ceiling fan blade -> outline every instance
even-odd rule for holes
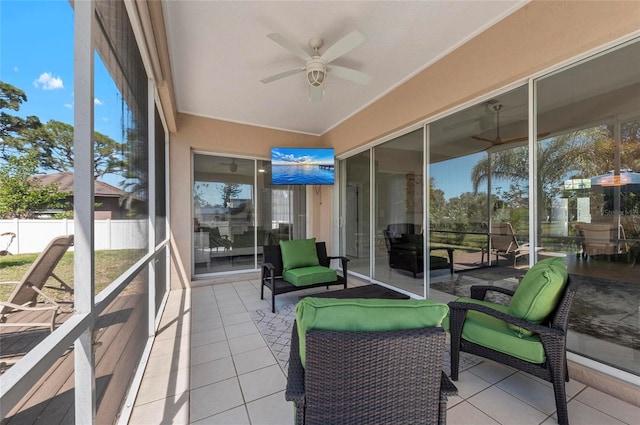
[[[355,48],[365,41],[365,38],[359,31],[355,30],[342,38],[335,43],[324,52],[320,58],[328,63],[347,53]]]
[[[338,77],[363,85],[367,85],[371,82],[373,78],[369,75],[352,69],[339,66],[332,66],[334,65],[328,67],[328,71],[332,74]]]
[[[280,45],[305,61],[311,58],[311,55],[308,53],[301,47],[295,43],[283,36],[277,33],[271,33],[266,36],[271,39]]]
[[[286,77],[297,73],[305,71],[305,67],[300,67],[298,68],[297,68],[285,71],[260,80],[263,83],[269,83]]]
[[[509,143],[519,142],[528,140],[528,136],[523,136],[519,137],[515,137],[511,138],[503,139],[501,141],[502,144]],[[550,134],[551,133],[548,132],[544,133],[540,133],[537,135],[537,139],[539,139],[544,138]]]
[[[324,84],[323,84],[319,86],[309,86],[309,100],[312,102],[317,102],[322,101],[324,93]]]

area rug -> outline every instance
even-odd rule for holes
[[[569,329],[579,333],[589,335],[604,341],[638,350],[640,346],[640,285],[606,279],[570,274],[571,281],[579,287],[569,317]],[[492,285],[515,289],[523,275],[522,271],[498,267],[474,270],[458,274],[457,278],[432,283],[431,288],[456,296],[469,296],[471,285]],[[510,297],[500,294],[490,294],[489,300],[507,305]]]
[[[260,309],[251,313],[252,319],[258,328],[283,370],[287,373],[288,367],[292,328],[295,318],[295,301],[278,306],[276,313],[272,313],[270,308]],[[465,370],[480,363],[483,359],[466,353],[461,353],[459,371]],[[443,370],[450,376],[450,364],[449,335],[447,334],[446,350],[444,354],[444,359]]]

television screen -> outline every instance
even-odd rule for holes
[[[277,185],[330,185],[334,184],[334,148],[271,148],[272,184]]]

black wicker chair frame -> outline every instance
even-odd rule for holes
[[[320,266],[330,267],[331,260],[335,259],[340,260],[342,271],[342,275],[338,272],[336,281],[315,284],[303,286],[296,286],[288,282],[283,279],[283,264],[281,250],[279,245],[263,246],[263,256],[264,262],[261,267],[261,299],[264,299],[264,288],[267,287],[271,292],[272,313],[275,313],[275,295],[317,287],[337,285],[342,285],[346,290],[347,286],[347,264],[349,259],[345,257],[328,256],[325,242],[316,242],[316,249]]]
[[[296,424],[314,425],[349,424],[365,425],[370,424],[446,424],[447,396],[457,395],[457,388],[442,371],[444,347],[446,336],[442,328],[427,328],[401,331],[381,332],[308,331],[306,338],[306,369],[301,365],[297,327],[294,323],[293,329],[285,399],[295,402]]]
[[[497,311],[488,307],[470,303],[454,302],[449,303],[450,311],[451,357],[451,378],[457,382],[458,376],[460,351],[474,354],[515,368],[550,382],[553,384],[558,420],[558,424],[568,425],[568,417],[566,397],[565,381],[569,381],[566,359],[566,341],[569,313],[578,287],[569,281],[561,298],[554,312],[549,316],[549,320],[540,324],[532,323]],[[470,309],[484,313],[533,332],[539,335],[544,348],[546,360],[543,364],[532,363],[488,348],[468,341],[460,337],[467,313]],[[471,291],[471,298],[484,300],[488,291],[493,291],[512,296],[515,291],[493,286],[472,286]]]

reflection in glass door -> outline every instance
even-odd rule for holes
[[[194,154],[193,209],[193,250],[194,274],[200,274],[224,271],[255,268],[255,235],[254,222],[255,214],[254,191],[254,160]]]
[[[423,129],[421,128],[373,148],[375,163],[375,198],[374,209],[375,213],[374,278],[379,281],[402,289],[420,296],[424,296],[424,265],[425,261],[423,231],[423,172],[424,144]]]
[[[369,246],[370,218],[370,152],[366,151],[342,161],[343,172],[345,176],[345,190],[343,202],[341,202],[341,214],[344,224],[344,236],[341,248],[343,254],[350,259],[349,270],[370,277],[370,250]]]

